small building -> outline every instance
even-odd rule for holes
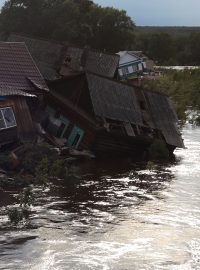
[[[144,72],[149,73],[151,73],[155,71],[155,64],[153,60],[151,59],[141,51],[131,51],[131,53],[141,58],[142,60],[143,65],[144,69]]]
[[[122,51],[117,53],[120,57],[118,69],[118,76],[120,80],[132,80],[138,78],[138,76],[145,76],[153,72],[154,68],[154,62],[146,56],[140,51]]]
[[[142,156],[146,150],[155,138],[160,138],[167,144],[172,152],[176,147],[183,147],[183,142],[181,136],[176,127],[177,119],[170,100],[167,96],[157,93],[151,92],[95,74],[81,72],[49,83],[50,91],[46,99],[46,105],[45,110],[49,113],[50,117],[44,124],[44,128],[48,131],[65,145],[77,149],[81,150],[85,149],[93,151],[97,156],[118,155],[131,155],[138,158]],[[160,108],[153,108],[153,106],[157,106],[160,101]],[[168,112],[167,116],[164,111]]]
[[[43,96],[44,91],[45,92],[49,90],[45,82],[31,56],[25,44],[17,42],[0,42],[0,146],[18,141],[25,142],[31,142],[36,139],[35,126],[34,128],[33,119],[35,110]]]

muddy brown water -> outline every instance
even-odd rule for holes
[[[29,226],[12,227],[7,223],[6,207],[13,203],[13,192],[0,192],[0,269],[47,270],[135,270],[166,269],[181,270],[200,269],[200,128],[184,127],[183,133],[187,149],[176,150],[176,163],[161,166],[153,171],[144,170],[140,165],[136,166],[130,160],[116,161],[88,164],[80,170],[81,179],[74,184],[68,185],[58,184],[52,185],[44,190],[35,187],[36,202],[32,208]],[[131,172],[136,170],[138,174]]]

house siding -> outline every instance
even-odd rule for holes
[[[82,136],[78,146],[78,149],[82,150],[83,149],[90,149],[90,147],[94,140],[95,136],[95,127],[94,123],[90,122],[78,111],[78,107],[77,110],[73,109],[68,106],[61,101],[60,101],[52,95],[50,94],[46,97],[45,102],[47,105],[56,110],[54,112],[59,113],[59,115],[63,115],[65,117],[69,120],[69,124],[67,128],[62,136],[64,138],[66,138],[66,145],[68,145],[68,140],[70,137],[75,127],[80,128],[84,132],[83,136]]]
[[[0,137],[0,142],[1,144],[15,140],[19,139],[20,141],[25,142],[31,142],[35,140],[36,138],[35,132],[32,120],[27,103],[26,102],[26,98],[24,97],[8,97],[4,100],[0,101],[0,108],[11,107],[13,110],[15,117],[17,125],[16,127],[5,129],[0,131],[1,136]],[[6,137],[7,134],[7,139]]]

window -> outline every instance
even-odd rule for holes
[[[60,138],[62,137],[64,136],[62,136],[65,130],[65,126],[66,127],[64,123],[61,123],[61,124],[58,129],[57,132],[56,137]]]
[[[146,62],[142,62],[143,68],[146,69],[147,67]]]
[[[62,123],[61,126],[63,127],[60,127],[60,137],[63,138],[67,129],[69,126],[70,122],[67,118],[62,115],[61,114],[60,119]],[[62,132],[61,130],[62,128]]]
[[[128,69],[129,73],[133,73],[133,71],[134,71],[132,66],[129,66]]]
[[[47,105],[45,109],[45,110],[48,114],[49,115],[48,120],[45,126],[46,131],[50,134],[54,136],[59,138],[63,138],[64,135],[69,125],[69,120],[62,115],[59,111],[57,111],[53,108]]]
[[[129,74],[128,67],[123,67],[122,70],[123,75],[125,75]]]
[[[73,143],[72,141],[72,147],[77,147],[79,141],[81,137],[81,135],[80,134],[76,134],[76,138],[75,136]]]
[[[137,65],[132,65],[133,71],[133,72],[137,72],[138,70]]]
[[[84,135],[84,131],[80,128],[76,126],[74,126],[68,138],[67,143],[68,146],[72,146],[74,148],[78,148],[78,147],[80,144]]]
[[[144,70],[143,69],[142,63],[139,63],[138,66],[138,70],[140,71]]]
[[[16,122],[13,110],[11,107],[8,107],[4,108],[0,108],[0,129],[5,129],[9,128],[14,127],[16,126]]]
[[[122,69],[117,70],[119,71],[119,75],[122,76],[123,76]]]

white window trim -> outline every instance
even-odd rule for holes
[[[4,123],[6,127],[1,128],[0,126],[0,130],[3,130],[12,128],[17,126],[17,124],[14,112],[12,107],[0,107],[0,109],[3,119]],[[6,121],[4,115],[2,111],[6,109],[11,109],[12,111],[15,123],[16,124],[8,127],[7,128]]]
[[[61,120],[61,121],[65,126],[65,127],[61,135],[61,138],[63,138],[66,131],[69,126],[70,122],[65,116],[61,115],[59,119]]]
[[[123,76],[123,73],[121,68],[119,68],[118,72],[119,70],[119,75],[122,76]]]

